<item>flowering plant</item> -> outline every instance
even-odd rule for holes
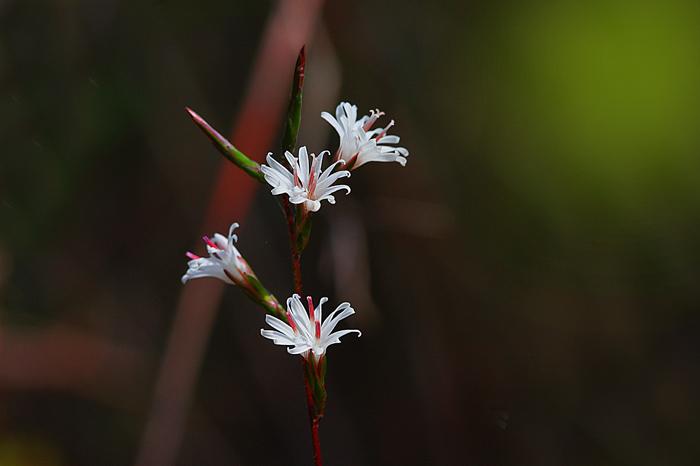
[[[301,302],[301,283],[300,258],[310,236],[312,215],[319,211],[324,200],[331,204],[335,203],[334,193],[344,190],[347,195],[351,190],[348,185],[336,183],[342,178],[350,177],[350,171],[366,163],[374,161],[395,161],[405,166],[408,150],[390,145],[399,143],[399,137],[387,135],[387,130],[394,124],[393,120],[384,128],[370,129],[383,113],[376,110],[358,119],[356,106],[343,102],[336,108],[336,118],[325,112],[320,115],[336,129],[340,137],[340,143],[332,161],[324,168],[324,157],[331,152],[324,149],[318,156],[309,153],[305,145],[299,148],[297,157],[293,156],[300,122],[305,56],[303,47],[296,65],[283,142],[284,158],[280,162],[270,152],[266,158],[267,164],[259,164],[242,153],[198,115],[187,108],[194,121],[226,158],[259,182],[270,185],[272,194],[278,197],[283,208],[291,241],[295,292],[286,300],[286,310],[262,284],[234,244],[238,237],[232,232],[238,227],[237,223],[232,224],[227,237],[217,233],[212,238],[204,237],[209,257],[200,257],[188,252],[188,269],[182,278],[183,283],[195,278],[212,277],[237,286],[252,300],[262,307],[267,313],[265,320],[272,329],[261,329],[261,335],[279,345],[286,346],[289,353],[302,356],[308,407],[313,442],[315,465],[321,466],[321,456],[318,435],[318,425],[324,412],[326,399],[325,378],[327,363],[327,350],[330,345],[340,343],[340,338],[350,333],[362,334],[356,329],[335,330],[340,321],[356,313],[348,302],[342,302],[324,321],[321,308],[329,299],[323,296],[314,308],[312,296],[307,297],[308,313]]]

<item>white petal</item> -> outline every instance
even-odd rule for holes
[[[350,330],[345,330],[336,332],[323,339],[322,344],[325,348],[333,344],[341,343],[340,338],[341,337],[347,334],[355,332],[358,333],[358,337],[361,336],[361,331],[353,329],[348,329]]]
[[[297,334],[294,331],[291,326],[279,319],[275,317],[270,315],[266,315],[265,319],[268,324],[275,329],[286,336],[291,339],[295,338]]]
[[[285,151],[285,157],[292,168],[293,169],[297,164],[297,158],[294,157],[293,154],[288,151]]]
[[[287,308],[290,313],[293,320],[297,327],[297,330],[302,336],[311,338],[314,334],[315,330],[311,324],[307,313],[304,308],[299,295],[295,294],[287,300]]]
[[[321,321],[322,321],[322,307],[324,303],[328,302],[328,298],[326,297],[322,297],[319,301],[319,302],[315,310],[315,316],[316,320]]]
[[[345,302],[338,306],[335,311],[333,311],[321,326],[321,334],[326,335],[331,333],[339,321],[355,313],[354,309],[350,305],[349,303]]]
[[[336,119],[328,113],[324,111],[324,112],[321,113],[321,117],[331,124],[336,131],[339,135],[341,139],[342,139],[345,133],[344,129]]]
[[[309,344],[303,343],[305,344],[298,344],[293,348],[288,348],[287,351],[291,354],[298,354],[303,353],[311,349],[311,345]]]
[[[294,340],[281,333],[270,330],[265,330],[261,330],[261,335],[266,338],[273,340],[274,344],[285,346],[292,345],[296,344]]]
[[[308,188],[310,170],[309,166],[309,156],[306,147],[302,146],[299,150],[299,171],[298,175],[302,185]]]

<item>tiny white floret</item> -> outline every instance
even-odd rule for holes
[[[399,136],[387,135],[387,130],[394,125],[394,119],[384,128],[370,129],[378,118],[385,114],[377,109],[370,111],[370,115],[366,115],[359,119],[357,117],[357,107],[346,102],[341,102],[336,109],[336,117],[327,112],[322,112],[321,117],[328,121],[339,134],[340,142],[338,150],[333,161],[345,160],[341,168],[352,170],[368,162],[397,162],[405,166],[406,158],[409,154],[408,150],[402,147],[394,147],[386,144],[398,144],[400,140]]]
[[[329,151],[323,151],[317,156],[313,154],[308,155],[306,147],[300,147],[298,159],[288,151],[285,152],[285,157],[291,167],[291,171],[272,157],[272,153],[268,154],[266,159],[269,165],[262,165],[261,169],[267,182],[272,186],[272,195],[287,194],[291,203],[296,204],[302,204],[306,212],[315,212],[320,209],[322,200],[326,200],[332,204],[336,202],[332,193],[342,189],[346,189],[346,194],[350,192],[350,187],[346,185],[333,185],[340,177],[349,177],[351,172],[344,170],[334,171],[343,161],[336,161],[323,172],[322,167],[323,156]]]
[[[338,322],[355,313],[354,309],[346,302],[341,304],[322,323],[322,305],[329,300],[325,297],[320,300],[318,306],[314,309],[311,297],[307,297],[309,310],[308,315],[298,294],[295,294],[287,300],[287,323],[271,315],[266,315],[266,322],[276,330],[260,330],[263,337],[273,340],[276,345],[291,346],[287,349],[290,354],[301,354],[308,361],[311,352],[317,363],[324,354],[328,346],[340,342],[340,337],[353,332],[361,334],[360,330],[344,330],[333,332]]]
[[[190,259],[187,272],[181,277],[184,284],[190,279],[205,277],[214,277],[230,284],[236,284],[248,289],[249,285],[245,275],[254,275],[248,265],[234,245],[238,237],[232,232],[238,227],[238,223],[232,223],[227,238],[217,232],[212,239],[204,237],[209,257],[200,257],[190,252],[186,253]]]

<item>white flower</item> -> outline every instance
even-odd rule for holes
[[[398,144],[401,139],[397,136],[386,135],[388,130],[394,123],[394,119],[384,128],[370,129],[377,119],[384,114],[378,110],[373,111],[357,120],[357,107],[346,102],[342,102],[337,106],[335,118],[327,112],[322,112],[321,116],[333,126],[340,136],[340,143],[339,148],[334,158],[334,162],[340,160],[346,161],[341,168],[354,169],[368,162],[391,162],[396,161],[405,167],[408,150],[402,147],[393,147],[384,144]]]
[[[321,325],[322,315],[322,306],[328,299],[324,297],[320,301],[317,308],[313,308],[312,299],[308,296],[309,315],[305,311],[298,294],[295,294],[287,300],[287,312],[288,324],[273,316],[266,314],[266,322],[276,330],[261,330],[261,335],[271,340],[278,345],[294,346],[287,349],[290,354],[302,354],[305,359],[309,360],[309,352],[313,353],[317,362],[324,355],[327,348],[330,344],[340,343],[340,337],[352,332],[356,332],[361,336],[360,330],[344,330],[333,332],[338,322],[344,318],[354,314],[354,309],[346,302],[339,305]]]
[[[332,204],[336,202],[332,193],[344,188],[349,194],[351,188],[346,185],[340,185],[332,186],[335,181],[342,177],[349,177],[351,172],[343,170],[333,172],[337,165],[342,164],[342,161],[337,161],[322,172],[322,162],[325,151],[317,156],[311,153],[311,163],[310,165],[306,147],[300,147],[299,152],[299,159],[295,158],[289,151],[285,151],[285,157],[292,168],[291,172],[272,157],[272,152],[267,155],[268,166],[262,164],[261,169],[267,182],[273,187],[272,195],[288,194],[290,202],[294,204],[302,204],[307,212],[314,212],[320,209],[322,200],[326,200]]]
[[[236,284],[245,288],[250,288],[246,275],[254,274],[233,243],[237,240],[237,236],[232,232],[238,227],[238,223],[233,223],[230,228],[228,238],[216,232],[212,240],[205,236],[204,239],[210,257],[204,258],[188,252],[187,256],[191,259],[188,263],[189,269],[182,278],[183,283],[190,279],[205,277],[212,277],[220,279],[229,284]]]

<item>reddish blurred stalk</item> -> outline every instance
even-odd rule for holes
[[[139,466],[170,466],[175,463],[183,435],[198,373],[224,286],[222,282],[211,280],[196,280],[184,287],[176,311],[175,318],[154,391],[152,404],[135,464]],[[267,24],[250,80],[246,100],[240,112],[230,139],[240,150],[258,162],[262,161],[279,128],[286,102],[289,64],[294,63],[301,45],[308,42],[320,11],[322,0],[280,0]],[[225,231],[232,221],[242,219],[247,213],[258,183],[224,159],[219,178],[214,189],[201,234],[210,234],[216,231]]]

